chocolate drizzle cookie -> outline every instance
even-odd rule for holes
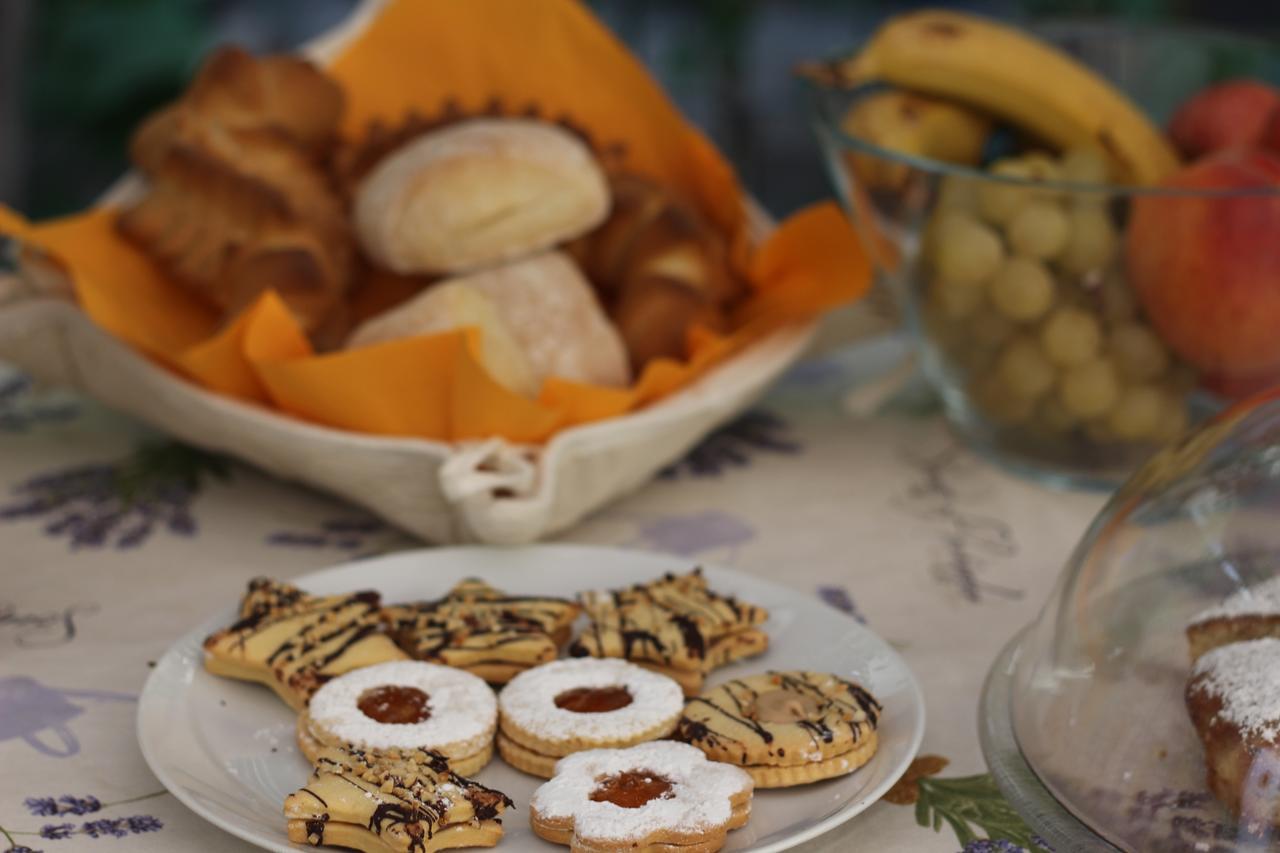
[[[461,847],[492,847],[503,835],[500,814],[514,803],[505,795],[452,772],[444,755],[420,751],[374,755],[358,750],[325,749],[319,754],[309,784],[285,798],[284,810],[290,842],[347,847],[373,853],[378,850],[399,853],[423,853]]]
[[[263,578],[252,580],[242,601],[239,621],[209,636],[204,642],[206,669],[214,674],[264,683],[273,688],[291,707],[300,711],[319,687],[330,679],[354,669],[407,657],[381,630],[379,619],[379,594],[367,591],[328,597],[310,596],[294,586]]]
[[[828,674],[800,671],[767,673],[729,681],[687,702],[679,727],[679,736],[702,750],[711,759],[739,765],[751,775],[758,787],[786,787],[850,773],[870,760],[877,747],[877,727],[882,708],[875,698],[859,684]]]
[[[620,657],[672,677],[679,682],[687,695],[696,695],[701,688],[707,672],[741,658],[763,653],[768,648],[768,636],[758,626],[769,617],[764,609],[709,590],[701,570],[682,575],[668,574],[656,581],[613,591],[589,591],[581,597],[592,624],[569,646],[572,656]]]
[[[525,669],[555,659],[559,649],[569,638],[570,626],[580,609],[576,603],[558,598],[530,596],[509,596],[478,579],[463,580],[444,597],[436,601],[390,606],[383,609],[383,618],[396,642],[413,657],[467,670],[491,683],[504,683]]]
[[[497,719],[497,702],[492,690],[479,678],[461,670],[419,661],[395,661],[355,670],[331,680],[317,691],[296,724],[298,741],[302,753],[313,762],[325,747],[361,749],[375,755],[391,751],[427,750],[446,756],[453,771],[467,776],[479,772],[491,758]]]

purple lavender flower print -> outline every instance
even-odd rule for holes
[[[789,436],[789,426],[780,416],[766,410],[752,410],[713,432],[696,445],[684,458],[663,470],[659,476],[668,479],[676,479],[683,475],[698,477],[717,476],[732,468],[749,466],[752,455],[761,452],[784,454],[800,453],[801,445]]]
[[[59,813],[56,799],[52,797],[29,797],[24,801],[24,805],[32,815],[44,817],[47,816],[54,816]]]
[[[332,548],[347,551],[356,551],[370,546],[372,541],[388,533],[390,529],[386,524],[373,516],[353,515],[323,519],[316,528],[300,530],[285,530],[272,533],[266,538],[269,544],[282,546],[308,548]]]
[[[30,377],[18,374],[0,378],[0,432],[24,432],[39,424],[62,422],[72,419],[78,414],[79,407],[69,400],[61,400],[34,393]]]
[[[47,535],[66,538],[73,549],[112,546],[119,548],[137,547],[160,529],[175,535],[192,536],[197,528],[190,506],[208,476],[227,478],[230,466],[224,458],[175,443],[146,445],[117,463],[84,465],[32,477],[14,488],[15,501],[0,505],[0,521],[43,519]]]
[[[71,823],[63,823],[61,824],[49,824],[42,827],[39,834],[43,838],[50,840],[62,840],[70,837],[75,832],[75,825]]]

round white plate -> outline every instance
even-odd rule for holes
[[[276,851],[309,849],[287,841],[282,806],[285,796],[305,784],[310,769],[294,743],[295,715],[268,687],[213,676],[203,669],[202,639],[234,620],[240,588],[227,588],[227,607],[177,642],[157,664],[146,684],[138,705],[138,735],[143,755],[154,774],[179,800],[213,824],[263,848]],[[892,787],[914,756],[923,737],[924,705],[918,684],[900,657],[878,636],[813,595],[733,571],[707,567],[710,588],[768,608],[771,649],[764,655],[713,672],[708,684],[766,669],[806,669],[836,673],[860,681],[883,703],[879,749],[872,761],[849,776],[796,788],[756,792],[750,824],[729,834],[726,851],[779,851],[820,835],[864,810]],[[513,593],[571,596],[584,589],[621,586],[692,567],[687,559],[604,548],[546,545],[514,550],[474,547],[434,549],[397,553],[308,574],[292,581],[309,592],[327,594],[374,588],[387,603],[438,597],[464,577],[476,576]],[[475,779],[510,795],[517,807],[504,815],[505,834],[500,850],[566,850],[536,838],[528,825],[526,805],[540,780],[515,771],[496,757]]]

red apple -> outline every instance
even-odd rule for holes
[[[1237,79],[1205,87],[1181,105],[1170,122],[1169,133],[1174,145],[1189,159],[1229,147],[1258,145],[1268,122],[1280,109],[1280,89],[1258,80]]]
[[[1229,149],[1201,160],[1169,177],[1164,187],[1210,193],[1202,196],[1154,194],[1134,197],[1126,239],[1126,258],[1130,280],[1151,322],[1163,341],[1223,392],[1239,395],[1280,381],[1280,156],[1260,149]]]

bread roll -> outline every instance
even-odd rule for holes
[[[620,336],[603,313],[588,282],[567,255],[554,251],[495,268],[444,281],[401,305],[366,321],[348,338],[348,348],[470,325],[480,326],[484,337],[484,364],[494,378],[513,391],[531,396],[537,393],[543,380],[552,376],[579,382],[616,387],[626,386],[630,380],[626,352]]]
[[[588,147],[568,130],[535,120],[488,118],[466,121],[424,134],[385,157],[360,185],[355,196],[354,219],[361,244],[372,259],[395,272],[432,274],[470,271],[528,255],[579,235],[601,223],[609,210],[608,182]]]

